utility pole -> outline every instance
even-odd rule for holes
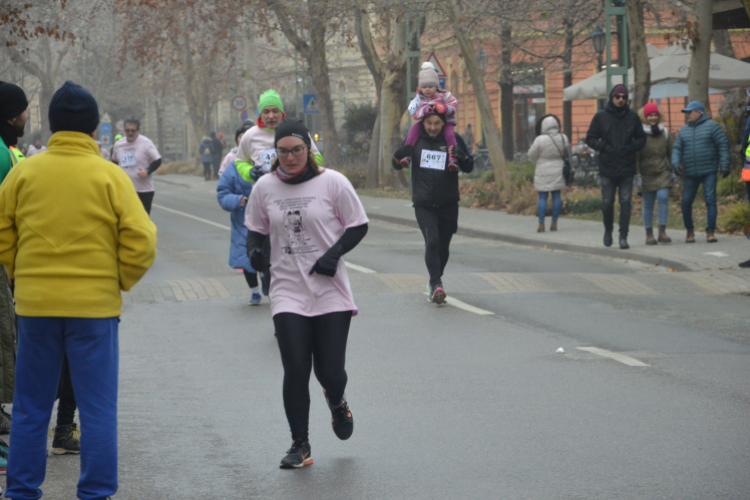
[[[612,87],[612,76],[617,75],[622,76],[622,82],[627,88],[628,84],[628,69],[629,65],[628,56],[628,39],[625,0],[605,0],[606,51],[607,61],[607,93],[610,94]],[[611,21],[612,16],[616,16],[616,25],[619,27],[617,44],[619,54],[617,67],[612,65],[612,38]]]

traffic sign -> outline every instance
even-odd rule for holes
[[[100,136],[100,141],[103,146],[106,146],[110,144],[111,142],[111,138],[109,134],[104,134]]]
[[[248,119],[248,114],[247,110],[243,110],[241,114],[241,121],[243,121],[243,122]]]
[[[246,109],[247,104],[246,100],[244,96],[235,96],[232,100],[231,104],[234,109],[238,111],[242,111],[242,110]]]
[[[102,123],[111,123],[111,121],[110,117],[108,113],[104,113],[100,121]]]
[[[111,128],[112,128],[110,123],[101,123],[100,126],[100,131],[102,135],[109,135],[111,132]]]
[[[431,52],[426,61],[431,63],[436,70],[439,78],[445,78],[448,76],[436,56],[434,52]]]
[[[116,129],[120,132],[124,132],[124,120],[118,120],[116,123]]]
[[[445,89],[446,87],[446,78],[439,78],[439,87]]]
[[[317,103],[316,94],[303,94],[303,114],[318,114],[318,110]]]

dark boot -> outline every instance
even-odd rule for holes
[[[537,232],[540,233],[544,233],[545,231],[545,226],[543,222],[540,222],[538,226]]]
[[[54,435],[51,452],[56,455],[71,454],[76,454],[80,453],[80,432],[77,428],[75,422],[74,424],[59,426],[55,426]]]
[[[609,247],[612,245],[613,241],[612,235],[612,231],[611,229],[609,230],[605,229],[605,232],[603,240],[604,246]]]
[[[557,231],[557,221],[553,221],[551,222],[550,231]]]
[[[666,226],[661,224],[658,228],[659,233],[658,234],[658,243],[670,243],[672,242],[671,238],[668,237],[666,233]]]
[[[657,245],[657,241],[654,237],[653,232],[653,228],[646,228],[646,245]]]
[[[619,241],[619,245],[621,249],[628,249],[630,248],[628,243],[627,241],[627,237],[625,236],[620,236]]]
[[[750,268],[750,259],[739,264],[739,267],[742,268]]]

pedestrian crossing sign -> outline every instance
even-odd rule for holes
[[[303,94],[303,114],[318,114],[318,108],[317,103],[316,94]]]

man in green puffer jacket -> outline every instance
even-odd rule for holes
[[[705,107],[699,101],[692,101],[682,112],[687,114],[688,123],[681,128],[672,148],[671,165],[674,170],[679,171],[681,164],[684,165],[684,188],[681,202],[684,222],[687,232],[686,243],[695,243],[692,209],[693,203],[700,185],[703,185],[708,218],[706,231],[707,241],[713,243],[717,241],[714,233],[716,229],[717,211],[716,197],[717,173],[720,167],[723,177],[728,177],[730,169],[730,156],[729,141],[718,123],[705,116]]]

